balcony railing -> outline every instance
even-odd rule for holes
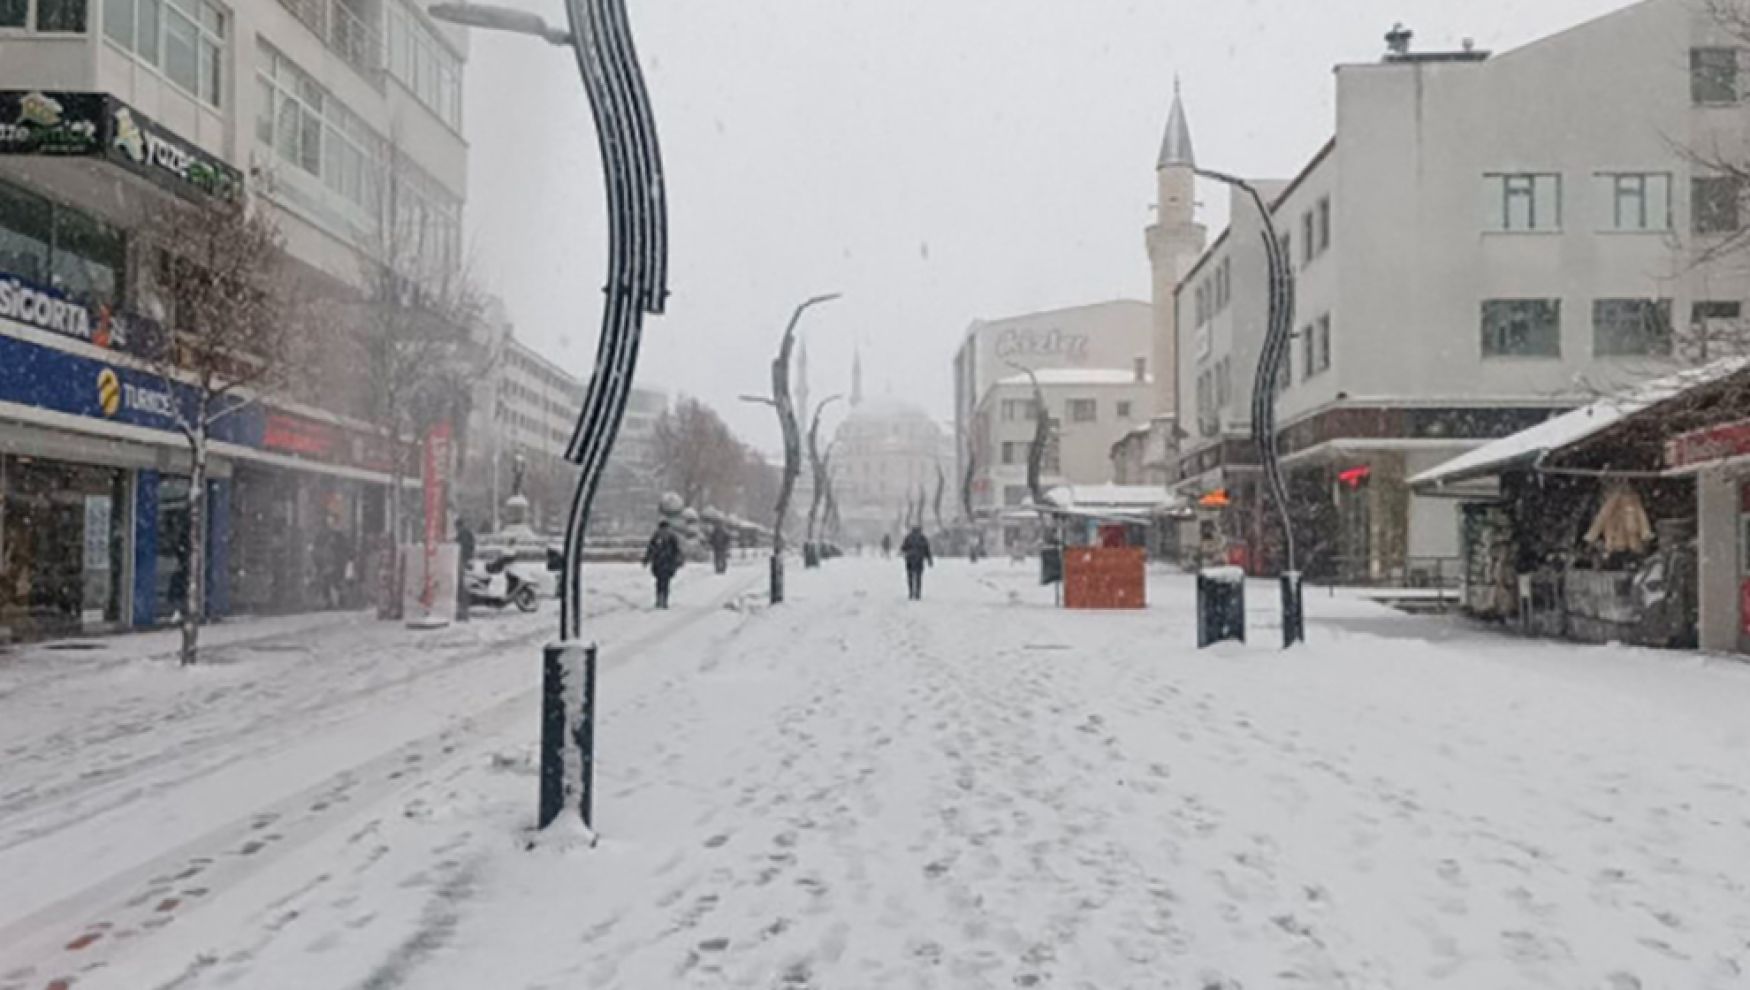
[[[279,0],[283,5],[374,86],[382,88],[384,64],[384,40],[381,32],[359,12],[340,0]]]

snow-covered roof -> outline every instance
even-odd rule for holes
[[[1145,374],[1139,382],[1134,371],[1125,369],[1063,368],[1037,369],[1033,373],[1041,386],[1068,385],[1119,385],[1152,383],[1153,377]],[[1016,374],[1000,380],[998,384],[1028,386],[1032,381],[1027,374]]]
[[[1161,508],[1173,508],[1181,505],[1183,500],[1159,486],[1131,486],[1107,484],[1102,485],[1062,486],[1051,489],[1046,496],[1049,501],[1060,508],[1106,508],[1136,511],[1145,511]]]
[[[1436,486],[1494,474],[1509,468],[1534,461],[1548,453],[1573,445],[1612,426],[1626,418],[1695,387],[1716,381],[1750,367],[1750,357],[1732,357],[1641,384],[1619,396],[1607,397],[1555,417],[1513,435],[1494,440],[1409,479],[1412,487]]]

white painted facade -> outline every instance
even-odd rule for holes
[[[1375,63],[1336,67],[1336,136],[1286,188],[1262,183],[1277,233],[1291,254],[1297,304],[1289,383],[1278,399],[1277,416],[1291,473],[1371,469],[1373,487],[1334,509],[1363,521],[1350,549],[1365,577],[1390,578],[1412,560],[1446,558],[1457,552],[1457,519],[1452,503],[1407,495],[1401,480],[1534,418],[1662,372],[1695,356],[1690,324],[1698,303],[1750,303],[1743,266],[1702,264],[1698,253],[1720,239],[1698,231],[1691,181],[1703,175],[1684,149],[1742,146],[1746,127],[1741,105],[1702,105],[1692,98],[1691,52],[1729,43],[1696,0],[1648,0],[1507,53],[1407,53]],[[1233,196],[1233,228],[1209,249],[1179,290],[1179,417],[1190,437],[1181,448],[1182,489],[1192,493],[1233,485],[1249,473],[1198,452],[1247,434],[1267,287],[1260,220],[1251,203]],[[1612,315],[1627,303],[1669,313],[1665,334],[1623,338]],[[1225,266],[1232,269],[1222,307],[1198,306]]]
[[[1059,458],[1064,468],[1053,474],[1053,483],[1097,484],[1112,480],[1111,447],[1119,438],[1154,417],[1156,395],[1150,370],[1155,350],[1153,307],[1138,300],[1113,301],[972,324],[955,358],[956,433],[955,478],[965,479],[968,444],[974,456],[972,487],[974,508],[982,515],[1003,506],[1015,484],[1015,463],[1003,463],[1004,445],[1031,440],[1031,423],[1020,419],[1019,402],[1032,403],[1032,392],[1022,369],[1041,373],[1053,417],[1060,421]],[[1091,422],[1064,422],[1067,402],[1095,402],[1098,418]],[[1025,462],[1022,458],[1019,471],[1024,485]],[[1120,402],[1126,407],[1123,417],[1117,415]]]

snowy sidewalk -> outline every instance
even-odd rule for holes
[[[0,749],[6,760],[0,795],[0,987],[38,987],[42,959],[104,927],[61,965],[125,974],[107,963],[123,955],[123,936],[137,944],[188,909],[223,904],[224,882],[253,874],[284,849],[336,828],[335,810],[347,804],[369,805],[418,777],[419,763],[459,752],[477,720],[500,717],[530,695],[539,679],[539,648],[557,626],[556,604],[548,601],[539,615],[476,612],[472,623],[424,633],[359,615],[263,635],[233,636],[192,669],[138,647],[106,662],[57,666],[54,657],[17,664],[0,705]],[[650,580],[633,567],[603,567],[592,573],[585,607],[603,633],[619,635],[675,620],[645,610]],[[757,575],[751,569],[714,582],[696,581],[676,599],[684,611],[714,612],[726,590],[750,585]],[[130,933],[124,918],[146,912]]]
[[[164,874],[137,880],[146,920],[93,913],[108,928],[53,929],[56,939],[110,941],[112,965],[82,973],[74,987],[299,988],[1013,987],[1728,988],[1750,981],[1750,669],[1691,656],[1514,641],[1344,598],[1308,597],[1311,647],[1287,654],[1272,648],[1268,613],[1254,613],[1254,645],[1195,652],[1189,578],[1157,577],[1149,613],[1100,615],[1058,612],[1030,568],[948,562],[931,573],[925,602],[905,603],[897,564],[848,560],[790,577],[791,601],[779,609],[700,608],[604,631],[597,849],[522,848],[533,809],[532,703],[512,704],[408,758],[397,751],[359,769],[347,817],[317,831],[264,821],[272,861],[152,926],[151,905],[221,872],[225,863],[162,860]],[[36,990],[57,972],[33,955],[31,974],[1,986]],[[251,822],[224,840],[247,850]]]

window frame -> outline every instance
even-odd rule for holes
[[[1691,222],[1690,226],[1693,233],[1704,236],[1732,235],[1743,229],[1742,201],[1744,195],[1743,182],[1739,177],[1730,175],[1692,175],[1691,180],[1691,193],[1690,202]],[[1730,226],[1704,225],[1704,218],[1717,211],[1713,210],[1705,211],[1701,208],[1703,202],[1709,199],[1702,194],[1703,188],[1712,188],[1717,185],[1729,192],[1731,220]]]
[[[1729,46],[1695,46],[1690,49],[1689,77],[1691,105],[1699,107],[1727,107],[1737,105],[1743,98],[1741,55],[1738,48]],[[1725,55],[1730,57],[1730,84],[1733,94],[1728,97],[1708,97],[1701,92],[1704,87],[1703,62],[1707,56]],[[1715,68],[1725,69],[1723,65]]]
[[[105,42],[125,54],[135,62],[146,66],[177,89],[213,111],[225,111],[228,105],[224,97],[229,48],[234,20],[231,9],[209,0],[102,0],[104,26],[99,32]],[[169,35],[174,18],[185,22],[191,31],[193,85],[173,74],[169,61]],[[126,3],[132,12],[127,37],[121,37],[109,26],[111,7]],[[152,35],[150,52],[141,49],[140,39],[147,32]],[[146,31],[142,10],[151,10],[152,30]]]
[[[1613,297],[1594,299],[1592,307],[1593,356],[1599,358],[1638,357],[1670,357],[1675,351],[1675,329],[1673,323],[1673,300],[1669,298]],[[1605,314],[1617,309],[1616,318],[1629,314],[1639,319],[1614,319],[1606,331]],[[1625,323],[1639,323],[1642,332],[1624,331]],[[1662,325],[1662,334],[1644,332],[1656,324]],[[1643,346],[1629,346],[1638,340]]]
[[[89,36],[94,31],[93,14],[101,4],[101,0],[71,0],[79,10],[81,26],[75,29],[64,28],[46,29],[42,27],[43,8],[50,0],[22,0],[21,21],[16,24],[0,24],[0,37],[46,36],[52,38],[77,38]]]
[[[1597,192],[1603,201],[1600,233],[1669,233],[1673,228],[1672,173],[1659,171],[1643,172],[1601,171],[1595,173]],[[1623,218],[1625,200],[1638,203],[1639,223],[1635,225],[1624,225]],[[1652,223],[1650,207],[1656,203],[1663,212],[1663,226]],[[1663,198],[1657,196],[1657,182],[1663,182]],[[1628,191],[1631,184],[1639,187],[1632,193]]]
[[[1511,171],[1513,172],[1484,172],[1485,190],[1487,194],[1490,220],[1485,232],[1511,234],[1560,234],[1565,227],[1564,206],[1565,192],[1562,172]],[[1553,193],[1553,210],[1540,210],[1540,180],[1550,180],[1552,188],[1544,190]],[[1524,225],[1515,225],[1515,201],[1521,201],[1525,204]],[[1545,224],[1539,220],[1548,213],[1553,213],[1553,223]]]
[[[1479,321],[1481,356],[1484,360],[1559,360],[1562,355],[1562,299],[1555,297],[1512,297],[1481,300]],[[1498,345],[1504,340],[1503,331],[1511,331],[1512,327],[1503,325],[1499,319],[1491,324],[1491,308],[1522,307],[1528,309],[1535,306],[1543,306],[1553,317],[1549,330],[1549,339],[1553,344],[1553,349],[1543,350],[1510,349]]]
[[[1098,400],[1091,398],[1071,398],[1066,401],[1065,418],[1067,422],[1078,424],[1098,423]]]

